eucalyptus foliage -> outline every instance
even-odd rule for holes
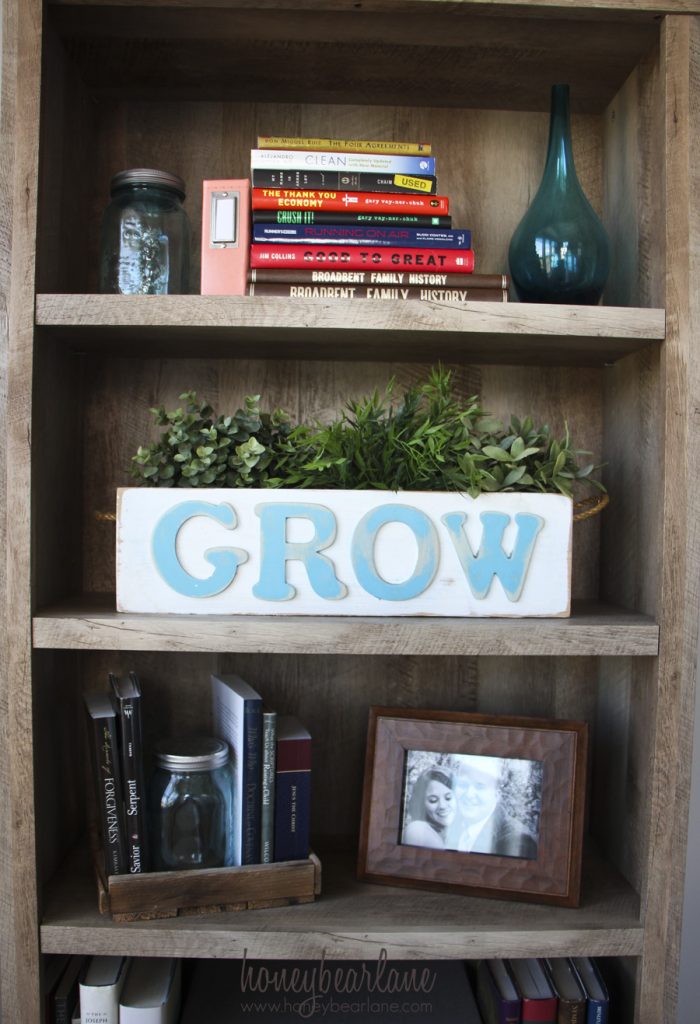
[[[193,391],[180,396],[187,406],[168,413],[163,407],[152,410],[157,424],[165,428],[159,442],[140,448],[133,458],[132,475],[149,486],[203,486],[457,491],[476,496],[483,492],[558,492],[571,497],[574,481],[584,481],[602,490],[602,485],[591,477],[595,464],[578,465],[580,457],[589,453],[574,449],[567,427],[563,438],[555,438],[547,425],[536,427],[529,416],[521,421],[513,416],[508,427],[484,412],[476,395],[462,402],[453,394],[450,372],[436,367],[424,383],[413,385],[395,402],[393,381],[385,390],[348,403],[339,418],[328,424],[300,424],[292,428],[290,417],[279,409],[270,414],[260,412],[258,395],[245,399],[245,408],[230,416],[215,417],[210,405],[198,401]]]

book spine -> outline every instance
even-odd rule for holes
[[[262,716],[260,701],[246,700],[244,713],[245,731],[243,762],[244,775],[243,779],[242,864],[256,864],[260,862],[261,808]]]
[[[121,747],[121,760],[124,808],[125,832],[130,873],[140,873],[146,870],[146,833],[145,810],[146,802],[143,771],[143,761],[140,696],[118,699]]]
[[[452,224],[451,216],[421,214],[375,213],[356,213],[341,211],[326,211],[286,209],[284,210],[255,210],[252,215],[254,223],[295,224],[325,224],[378,225],[451,228]]]
[[[419,272],[358,270],[291,269],[263,268],[249,270],[248,283],[270,283],[303,284],[319,283],[328,284],[341,284],[346,283],[360,285],[381,284],[411,286],[444,287],[452,285],[464,286],[463,274],[457,274],[430,272],[426,273]],[[508,275],[495,275],[475,274],[470,275],[468,284],[470,289],[478,289],[507,290],[510,283]]]
[[[261,244],[335,244],[344,246],[355,245],[382,247],[391,246],[421,248],[471,249],[471,230],[441,229],[388,226],[314,225],[277,225],[255,224],[253,228],[253,242]]]
[[[274,858],[275,862],[308,858],[309,852],[311,770],[299,770],[297,771],[277,771],[275,785],[275,821]]]
[[[283,149],[253,149],[251,153],[251,170],[318,171],[344,173],[372,173],[435,176],[435,158],[431,156],[411,156],[380,153],[368,154],[314,150],[298,151]]]
[[[344,190],[312,190],[280,188],[252,188],[252,209],[300,209],[305,210],[395,213],[449,214],[449,198],[445,196],[432,196],[413,194],[402,194],[348,191]]]
[[[426,143],[391,141],[348,140],[293,137],[274,137],[257,136],[257,149],[319,150],[325,150],[337,152],[379,153],[412,155],[431,154],[431,144]]]
[[[586,1024],[607,1024],[608,1020],[608,1003],[593,999],[589,997],[587,1005],[587,1009]]]
[[[437,179],[433,176],[394,174],[383,172],[354,172],[306,170],[253,169],[251,175],[253,188],[271,188],[299,190],[344,190],[360,192],[435,194],[437,187]]]
[[[116,726],[115,717],[92,718],[96,771],[96,780],[102,828],[102,840],[107,876],[128,873],[122,813],[122,791],[120,783]]]
[[[435,288],[409,287],[390,285],[312,284],[252,283],[248,286],[248,295],[283,297],[295,299],[363,299],[379,301],[410,300],[446,302],[472,302],[476,301],[501,302],[508,302],[508,291],[501,289]]]
[[[80,1000],[81,1024],[119,1024],[119,999],[125,971],[122,971],[122,980],[117,984],[94,986],[80,983]]]
[[[274,824],[275,802],[276,742],[277,732],[277,712],[264,712],[263,717],[261,818],[261,863],[271,863],[274,858]]]
[[[558,1002],[557,998],[552,998],[532,999],[523,997],[521,1007],[521,1018],[522,1024],[557,1024],[557,1020]]]
[[[453,273],[472,273],[474,268],[474,250],[435,250],[431,249],[324,246],[266,245],[252,244],[250,254],[250,264],[251,268],[266,267],[325,267],[339,265],[342,269],[407,270],[441,271]]]

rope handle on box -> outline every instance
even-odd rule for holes
[[[609,503],[609,495],[605,493],[599,495],[595,495],[575,502],[573,518],[574,522],[580,522],[590,518],[600,513]],[[95,519],[99,522],[116,522],[117,517],[116,513],[106,512],[95,512]]]

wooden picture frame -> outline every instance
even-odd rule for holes
[[[358,878],[372,882],[568,906],[579,905],[586,777],[587,723],[579,722],[402,708],[370,707],[358,867]]]

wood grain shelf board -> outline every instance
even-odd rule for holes
[[[58,338],[77,351],[156,357],[182,355],[224,357],[412,360],[435,359],[495,364],[605,365],[665,339],[664,309],[507,303],[451,303],[353,300],[291,300],[277,298],[218,296],[135,296],[40,294],[36,302],[36,322],[42,333]]]
[[[614,656],[657,656],[660,630],[652,617],[592,602],[574,602],[570,618],[534,619],[488,619],[411,617],[287,616],[197,616],[117,613],[113,596],[95,595],[39,611],[33,621],[33,647],[45,649],[266,653],[320,653],[353,654],[501,656],[507,655]]]
[[[44,953],[81,953],[121,955],[163,955],[197,957],[241,957],[245,948],[248,958],[299,958],[376,956],[383,947],[390,958],[419,959],[489,956],[606,955],[637,956],[642,952],[643,930],[639,920],[639,898],[632,888],[593,851],[585,856],[582,906],[576,909],[556,908],[416,890],[365,884],[355,880],[352,856],[321,857],[323,869],[323,891],[317,902],[291,907],[152,922],[114,923],[98,913],[95,882],[86,859],[80,853],[72,857],[46,890],[40,944]]]

